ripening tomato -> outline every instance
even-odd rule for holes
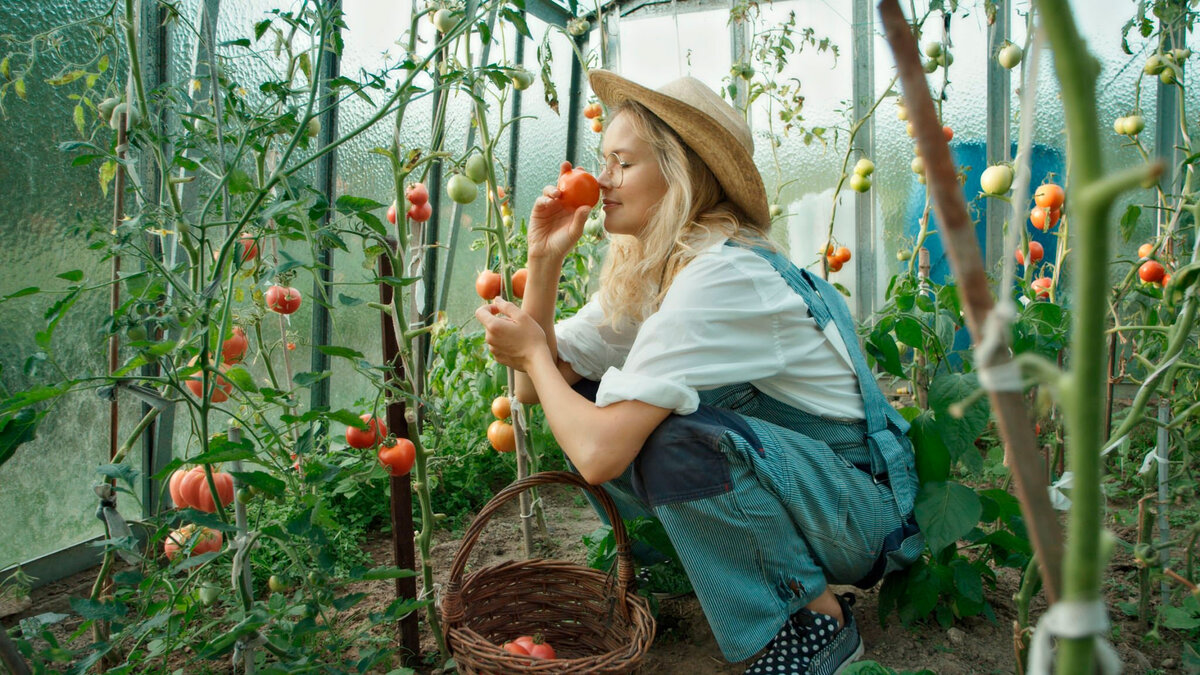
[[[381,444],[377,453],[377,458],[391,476],[398,477],[406,475],[410,472],[415,460],[415,446],[411,440],[404,438],[397,438],[389,445]]]
[[[511,413],[511,401],[509,397],[505,396],[499,396],[494,399],[491,405],[491,412],[498,420],[504,420],[510,417]]]
[[[1052,279],[1048,277],[1042,277],[1034,280],[1031,284],[1037,298],[1049,298],[1052,285]]]
[[[475,285],[476,293],[483,299],[490,302],[500,294],[502,285],[502,279],[499,273],[489,270],[484,270],[477,278]]]
[[[347,427],[346,434],[347,444],[356,449],[363,449],[371,447],[386,437],[387,433],[387,428],[384,422],[367,413],[360,416],[367,426],[366,430],[351,426]]]
[[[1150,283],[1161,284],[1165,274],[1165,269],[1162,264],[1153,260],[1148,260],[1141,265],[1138,270],[1138,275],[1141,280],[1146,283]]]
[[[600,187],[596,178],[583,169],[577,167],[573,169],[563,169],[557,182],[557,188],[561,193],[560,201],[568,208],[573,210],[582,206],[593,207],[598,202],[600,194]]]
[[[216,382],[213,386],[210,401],[214,403],[220,403],[228,400],[233,385],[221,375],[215,375]],[[202,396],[204,385],[202,372],[196,372],[189,379],[185,380],[185,385],[197,399]],[[218,370],[222,372],[228,369],[224,363],[218,365]],[[198,356],[189,361],[189,366],[194,366],[198,360]],[[213,379],[214,375],[210,373],[209,380]]]
[[[502,649],[508,653],[520,656],[527,656],[530,654],[523,644],[516,641],[503,642]]]
[[[556,659],[555,649],[547,643],[543,642],[541,643],[535,643],[533,647],[529,650],[529,655],[541,659]]]
[[[281,314],[292,314],[300,307],[302,300],[301,292],[294,288],[278,285],[272,285],[265,294],[265,299],[267,307],[271,310]]]
[[[845,246],[840,246],[834,251],[833,257],[838,261],[839,265],[843,265],[851,259],[851,252],[849,248]]]
[[[1038,187],[1034,195],[1034,199],[1036,204],[1044,209],[1055,210],[1061,209],[1065,199],[1064,191],[1061,187],[1053,183],[1047,183]]]
[[[843,265],[843,263],[835,256],[826,256],[826,263],[827,267],[830,272],[839,272]]]
[[[516,447],[515,431],[512,425],[498,419],[492,422],[488,428],[487,435],[492,446],[497,452],[508,453],[515,451]]]
[[[429,220],[432,214],[432,207],[427,201],[420,204],[414,204],[407,210],[406,215],[411,221],[424,223]]]
[[[599,118],[602,114],[602,106],[598,103],[592,103],[585,106],[583,113],[584,117],[588,119],[594,119]]]
[[[237,242],[238,249],[236,250],[235,259],[238,265],[240,265],[255,259],[258,255],[258,250],[257,241],[252,237],[243,235]]]
[[[170,533],[164,542],[164,553],[168,560],[173,560],[180,551],[185,549],[189,541],[195,536],[195,541],[191,551],[187,555],[220,551],[223,541],[223,537],[219,531],[208,528],[199,528],[198,534],[196,524],[188,524]]]
[[[408,202],[415,206],[427,203],[429,200],[429,195],[428,190],[424,183],[417,182],[407,186],[405,190],[405,196]]]
[[[946,142],[949,143],[953,138],[954,134],[953,129],[949,126],[943,126],[943,132]]]
[[[1145,243],[1138,247],[1137,253],[1139,258],[1149,258],[1154,250],[1154,245],[1151,243]]]
[[[241,362],[248,350],[249,344],[248,338],[244,330],[239,326],[234,326],[231,332],[231,336],[223,342],[222,351],[222,359],[224,363],[229,364]]]
[[[1061,211],[1057,209],[1052,209],[1048,210],[1040,206],[1037,206],[1030,210],[1030,220],[1032,225],[1036,228],[1045,232],[1053,228],[1059,220],[1061,215]]]
[[[386,215],[388,222],[394,225],[397,223],[397,213],[398,209],[397,202],[394,200],[387,210]]]
[[[1031,264],[1035,264],[1044,258],[1044,247],[1038,241],[1029,241],[1029,247]],[[1022,250],[1019,246],[1014,254],[1019,265],[1025,265],[1025,258]]]
[[[513,275],[511,279],[511,285],[513,294],[518,298],[523,299],[528,275],[528,268],[519,268]]]

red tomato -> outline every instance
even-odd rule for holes
[[[594,119],[599,118],[602,114],[602,106],[598,103],[592,103],[585,106],[583,113],[584,117],[588,119]]]
[[[505,651],[515,655],[526,656],[530,654],[523,644],[515,641],[511,641],[503,643],[502,647]]]
[[[377,457],[382,465],[386,468],[391,476],[397,477],[407,475],[410,471],[415,461],[415,446],[409,439],[399,438],[394,440],[392,445],[381,445],[377,453]]]
[[[1152,260],[1148,260],[1139,267],[1138,276],[1143,282],[1160,284],[1164,281],[1165,269],[1159,262]]]
[[[529,650],[529,654],[535,658],[550,659],[556,659],[555,649],[547,643],[542,643],[535,643],[533,647]]]
[[[244,330],[239,326],[234,326],[231,332],[231,336],[223,342],[222,349],[222,359],[224,363],[229,364],[237,363],[243,360],[249,345],[248,338]]]
[[[170,533],[164,542],[164,553],[168,560],[173,560],[192,538],[197,529],[196,524],[188,524]],[[219,531],[208,528],[201,528],[190,554],[201,554],[220,550],[223,542],[223,537]]]
[[[851,259],[851,252],[849,248],[845,246],[841,246],[836,249],[833,256],[839,262],[839,266],[843,265]]]
[[[591,126],[593,131],[600,134],[603,130],[603,125],[602,121],[598,118],[592,120]]]
[[[1038,187],[1034,196],[1035,203],[1042,208],[1056,211],[1062,208],[1065,197],[1063,189],[1056,184],[1051,183],[1047,183]]]
[[[184,501],[186,506],[205,512],[212,513],[216,511],[216,506],[213,500],[203,467],[195,467],[189,471],[180,484],[180,495]],[[230,474],[216,471],[213,477],[222,506],[227,506],[233,501],[234,495],[233,479]]]
[[[302,300],[302,295],[297,289],[278,285],[272,285],[265,294],[266,305],[271,310],[281,314],[290,314],[295,312],[300,307]]]
[[[227,401],[232,390],[232,384],[220,375],[209,374],[209,380],[216,378],[216,383],[213,387],[210,400],[213,404]],[[185,385],[197,399],[202,396],[204,384],[202,372],[196,372],[189,379],[185,380]],[[218,366],[218,371],[225,371],[228,367],[223,363]],[[198,356],[189,361],[189,366],[194,366],[198,360]]]
[[[397,203],[395,200],[389,207],[386,214],[386,217],[389,222],[394,225],[397,221]]]
[[[953,139],[954,133],[950,126],[943,126],[943,132],[946,142],[949,143]]]
[[[432,214],[432,206],[426,201],[419,204],[414,204],[407,210],[406,215],[409,219],[415,222],[425,222],[429,220]]]
[[[363,449],[371,447],[386,437],[387,429],[383,422],[368,413],[359,417],[368,425],[366,430],[347,426],[346,437],[347,444],[357,449]]]
[[[1060,219],[1061,213],[1059,209],[1050,209],[1049,211],[1041,206],[1037,206],[1030,210],[1030,219],[1033,226],[1044,232],[1048,231],[1054,227]]]
[[[185,469],[177,469],[171,476],[169,480],[169,493],[174,504],[178,508],[186,508],[187,504],[182,499],[180,487],[183,479],[189,471]]]
[[[415,183],[406,187],[405,192],[405,196],[409,203],[415,206],[428,203],[429,195],[427,187],[422,183]]]
[[[476,293],[483,299],[487,301],[491,301],[501,293],[502,279],[499,273],[489,270],[484,270],[477,278],[475,285]]]
[[[835,256],[826,256],[826,263],[828,268],[830,272],[838,272],[842,268],[843,264],[840,259]]]
[[[1032,281],[1031,285],[1035,292],[1037,298],[1049,298],[1052,285],[1052,279],[1048,277],[1042,277]]]
[[[511,281],[513,294],[518,298],[523,298],[527,281],[528,273],[527,268],[519,268],[513,275]]]
[[[1029,247],[1031,263],[1035,264],[1044,258],[1044,247],[1038,241],[1029,241]],[[1025,259],[1021,248],[1017,248],[1015,254],[1016,259],[1019,265],[1025,265]]]
[[[255,259],[258,254],[258,249],[256,240],[252,237],[243,235],[238,241],[238,249],[235,259],[239,265]]]
[[[600,189],[597,179],[585,170],[577,167],[573,169],[563,169],[557,183],[558,190],[562,193],[560,200],[567,208],[576,209],[582,206],[592,207],[599,201]]]
[[[524,635],[526,636],[521,636],[512,641],[520,645],[528,652],[531,650],[535,643],[532,636]]]

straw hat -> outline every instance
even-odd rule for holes
[[[606,70],[590,70],[589,77],[592,90],[609,108],[617,107],[628,101],[634,101],[646,107],[677,133],[685,144],[703,160],[713,173],[731,201],[738,205],[755,224],[764,225],[770,223],[769,206],[762,178],[753,160],[753,139],[749,128],[742,115],[715,92],[694,77],[682,77],[653,91]]]

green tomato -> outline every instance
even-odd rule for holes
[[[141,325],[132,325],[127,328],[126,333],[128,337],[131,341],[143,341],[147,339],[147,331],[145,327]]]
[[[443,34],[449,32],[457,25],[458,21],[455,13],[448,9],[443,8],[436,11],[433,16],[432,20],[438,32]]]
[[[485,158],[480,154],[473,154],[467,161],[464,168],[464,173],[466,177],[476,184],[481,184],[486,180],[487,174],[487,163]]]
[[[1191,56],[1191,50],[1186,48],[1178,48],[1172,50],[1171,53],[1173,60],[1177,63],[1181,63],[1186,60]]]
[[[1023,52],[1022,48],[1010,42],[1006,42],[1004,46],[997,52],[997,60],[1002,67],[1010,70],[1020,64],[1023,58]]]
[[[121,103],[121,99],[114,97],[109,97],[100,102],[97,107],[98,116],[104,123],[110,123],[113,110]]]
[[[1175,69],[1173,66],[1166,66],[1159,74],[1159,78],[1161,83],[1168,85],[1175,83],[1177,81],[1177,77]]]
[[[871,186],[871,180],[866,176],[855,173],[850,178],[850,187],[855,191],[861,193],[867,192]]]
[[[515,89],[519,91],[523,91],[532,85],[534,78],[533,73],[525,69],[517,69],[512,72],[511,80]]]
[[[447,193],[452,200],[460,204],[468,204],[474,201],[478,193],[477,185],[466,176],[458,173],[451,177],[447,183]]]
[[[1002,195],[1008,192],[1011,187],[1014,178],[1014,174],[1012,168],[1003,164],[998,164],[989,167],[982,173],[980,181],[981,187],[984,192],[990,195]]]
[[[1127,135],[1126,128],[1127,117],[1119,117],[1114,120],[1113,127],[1114,132],[1120,135]]]
[[[940,56],[943,52],[942,44],[939,42],[928,42],[924,48],[924,53],[933,60]]]
[[[925,61],[923,65],[924,73],[931,74],[936,71],[939,64],[937,59],[930,59]]]
[[[319,134],[321,130],[321,123],[319,117],[312,117],[307,121],[306,128],[306,133],[309,138],[316,138]]]
[[[1159,75],[1167,65],[1162,57],[1157,54],[1149,56],[1145,63],[1144,68],[1144,73],[1148,75]]]
[[[237,502],[244,505],[252,501],[254,494],[250,488],[243,487],[238,489],[236,496]]]
[[[220,597],[221,593],[221,589],[215,585],[210,583],[206,583],[198,589],[198,597],[203,605],[210,605]]]
[[[769,214],[771,218],[775,218],[783,215],[783,208],[778,204],[771,204],[769,207]]]
[[[279,575],[270,575],[268,582],[268,586],[271,592],[284,593],[290,589],[290,585],[287,580],[287,579]]]
[[[953,54],[948,50],[946,50],[937,58],[938,64],[944,67],[948,67],[953,64],[954,60]]]
[[[589,218],[585,224],[584,232],[588,236],[595,238],[602,236],[604,229],[602,224],[599,219],[593,218]]]
[[[1144,130],[1145,126],[1145,120],[1141,115],[1135,114],[1124,118],[1125,122],[1124,121],[1125,134],[1132,136],[1136,136]]]
[[[568,21],[566,25],[566,30],[571,36],[578,37],[586,34],[591,28],[590,24],[587,19],[580,18],[576,18]]]
[[[903,105],[898,105],[897,110],[897,118],[901,121],[908,121],[908,115],[906,107]]]
[[[905,262],[910,260],[912,256],[911,250],[907,249],[900,249],[896,254],[896,258],[898,261]]]
[[[872,160],[864,157],[858,160],[855,165],[853,170],[855,174],[862,176],[868,176],[872,174],[875,169],[875,166]]]

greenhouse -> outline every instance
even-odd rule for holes
[[[1200,509],[1189,445],[1200,436],[1200,240],[1193,51],[1196,3],[1183,0],[610,0],[588,4],[569,0],[12,0],[0,20],[0,193],[10,209],[0,228],[0,660],[7,672],[24,673],[1112,673],[1200,673]]]

